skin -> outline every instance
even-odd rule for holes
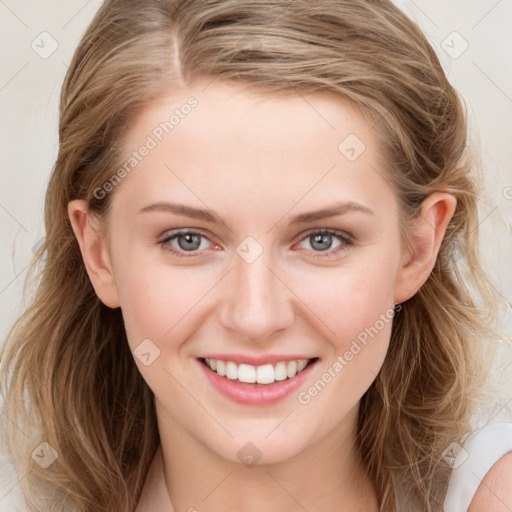
[[[384,326],[307,405],[299,403],[296,392],[272,406],[238,405],[218,393],[201,372],[196,358],[208,353],[265,354],[300,354],[321,359],[299,391],[307,390],[350,346],[357,336],[397,304],[413,296],[430,275],[447,225],[457,204],[452,195],[435,193],[425,200],[420,216],[411,226],[411,247],[400,240],[398,202],[385,176],[387,172],[374,131],[356,107],[331,94],[281,97],[260,96],[217,81],[205,88],[205,84],[178,90],[146,109],[134,123],[126,144],[127,154],[140,147],[160,122],[193,95],[199,105],[115,188],[105,235],[83,200],[70,201],[68,211],[90,279],[100,299],[111,308],[121,307],[132,351],[146,338],[161,352],[149,367],[134,359],[155,395],[161,442],[137,510],[259,511],[378,511],[376,492],[354,448],[359,402],[383,364],[389,345],[391,321]],[[165,201],[210,209],[220,214],[226,223],[212,223],[167,212],[138,212],[145,206]],[[352,201],[370,208],[373,214],[355,211],[298,225],[288,222],[292,216],[324,208],[338,201]],[[186,240],[168,242],[186,257],[176,256],[157,243],[180,228],[205,234],[194,256],[187,257]],[[337,148],[349,134],[355,134],[367,147],[352,163]],[[333,235],[328,251],[321,251],[311,235],[324,228],[350,234],[352,245]],[[235,250],[250,235],[264,252],[249,264]],[[261,458],[254,467],[245,467],[236,455],[248,441],[261,451]]]

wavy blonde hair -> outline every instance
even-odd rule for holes
[[[388,512],[396,508],[393,480],[428,512],[440,508],[449,469],[441,454],[452,441],[462,441],[472,430],[472,417],[482,398],[490,356],[488,339],[495,339],[497,290],[482,269],[478,253],[478,159],[471,155],[464,102],[448,81],[436,55],[419,28],[388,0],[150,0],[106,0],[83,36],[65,78],[60,101],[59,151],[46,194],[45,213],[46,239],[30,269],[38,279],[31,304],[10,330],[2,357],[2,386],[6,401],[5,429],[13,459],[24,478],[21,483],[30,508],[39,511],[74,510],[78,512],[133,511],[159,442],[153,395],[137,369],[129,349],[120,309],[108,309],[97,297],[87,275],[67,213],[68,201],[83,198],[102,220],[108,217],[111,194],[99,200],[93,192],[111,178],[122,161],[123,145],[132,121],[152,102],[165,95],[174,84],[188,85],[205,78],[234,82],[272,95],[329,92],[356,104],[373,124],[388,162],[388,173],[400,204],[402,236],[407,240],[407,223],[419,214],[422,201],[434,191],[450,192],[457,198],[457,209],[449,225],[433,273],[415,296],[406,302],[394,320],[389,351],[380,372],[360,403],[358,447],[376,485],[381,509]],[[59,456],[47,470],[39,467],[29,455],[42,440],[49,443]]]

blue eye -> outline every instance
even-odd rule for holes
[[[345,233],[334,230],[325,229],[310,232],[301,238],[299,242],[309,241],[313,253],[312,256],[316,258],[328,258],[354,244],[352,238]],[[158,243],[167,251],[179,257],[192,257],[199,256],[207,247],[201,247],[202,241],[210,241],[205,235],[199,232],[187,230],[181,230],[168,236]],[[339,239],[339,243],[333,248],[333,239]],[[177,247],[172,242],[177,242]]]
[[[347,234],[334,230],[324,229],[311,232],[301,239],[301,241],[309,241],[310,246],[313,248],[313,257],[318,258],[326,258],[331,257],[340,251],[345,250],[348,246],[353,245],[353,240]],[[332,250],[333,238],[336,238],[341,241]]]
[[[180,257],[190,257],[184,253],[197,251],[201,245],[201,239],[208,240],[204,235],[198,232],[190,231],[184,231],[175,233],[158,243],[160,243],[164,249]],[[177,241],[180,250],[178,250],[170,244],[174,241]],[[195,256],[195,254],[191,254],[190,256]]]

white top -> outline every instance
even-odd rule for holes
[[[467,511],[480,483],[493,465],[503,456],[512,451],[512,423],[496,423],[487,425],[468,438],[454,459],[453,468],[450,478],[444,504],[444,512],[456,512]]]
[[[486,426],[475,433],[467,439],[462,447],[456,444],[445,451],[445,458],[453,467],[444,504],[444,512],[466,512],[474,496],[481,481],[492,466],[503,456],[512,451],[512,423],[495,423]],[[19,490],[17,477],[5,454],[0,453],[0,512],[27,512],[23,498]],[[398,502],[398,510],[400,510],[400,503]]]

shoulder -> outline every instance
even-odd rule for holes
[[[468,512],[510,512],[512,509],[512,452],[510,452],[500,458],[490,469],[482,480],[471,502]]]
[[[461,445],[454,443],[457,449],[448,452],[449,457],[444,459],[453,467],[448,484],[443,510],[447,512],[512,512],[512,423],[495,423],[485,425],[477,430]]]

